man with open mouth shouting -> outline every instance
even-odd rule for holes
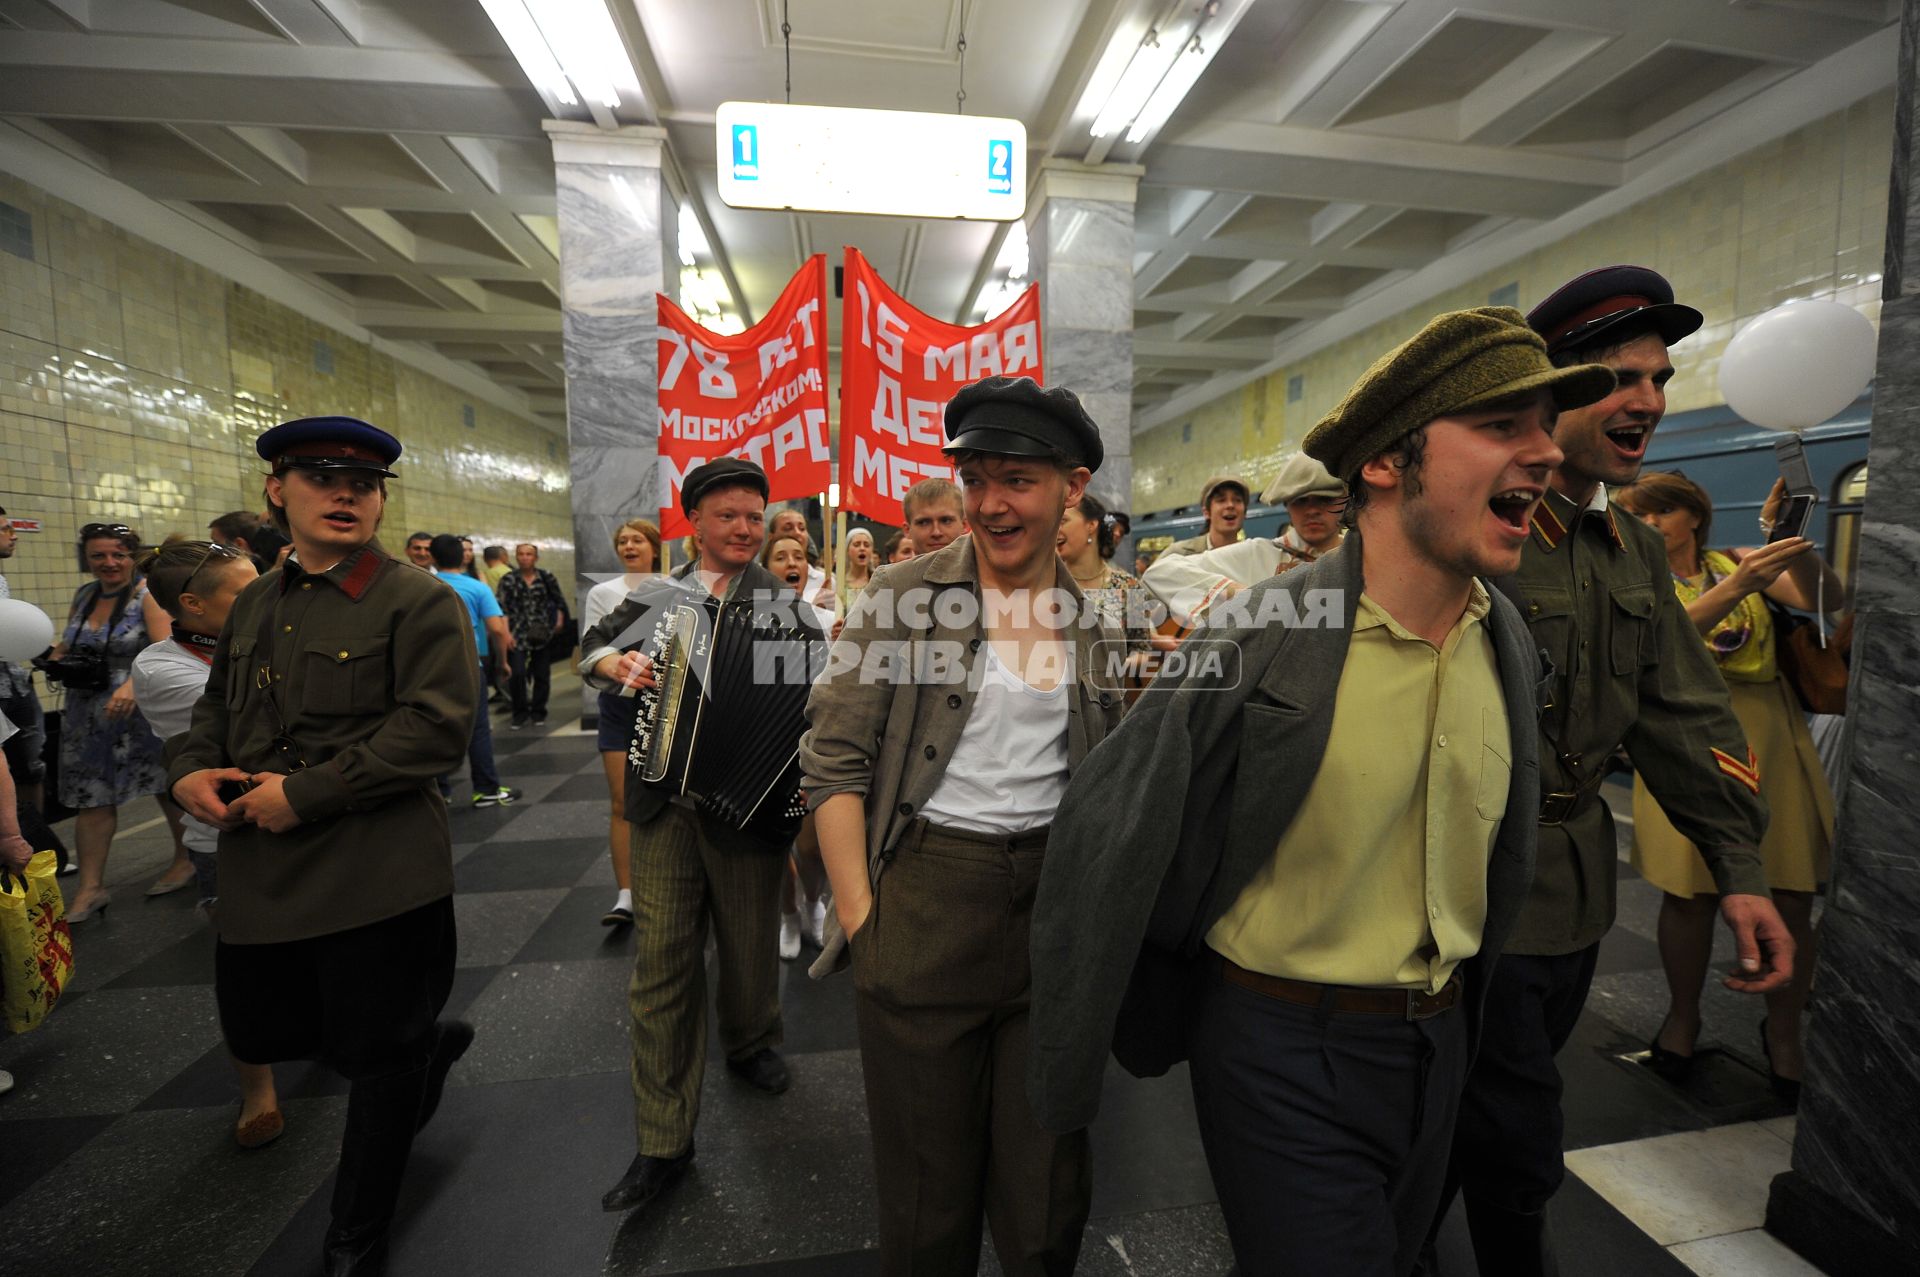
[[[1674,593],[1662,536],[1609,503],[1608,489],[1634,480],[1665,407],[1664,387],[1674,373],[1667,351],[1702,325],[1701,312],[1676,302],[1667,280],[1645,267],[1617,266],[1585,273],[1549,296],[1528,317],[1556,365],[1603,363],[1618,376],[1614,392],[1588,406],[1563,412],[1553,433],[1564,457],[1534,524],[1510,590],[1554,668],[1541,721],[1542,802],[1535,878],[1488,996],[1487,1028],[1461,1108],[1449,1178],[1462,1192],[1480,1273],[1516,1277],[1557,1271],[1544,1210],[1563,1177],[1561,1081],[1554,1058],[1578,1021],[1615,908],[1616,842],[1609,807],[1596,795],[1610,756],[1623,745],[1676,827],[1701,848],[1721,893],[1723,916],[1737,938],[1740,970],[1725,982],[1734,990],[1759,994],[1783,986],[1791,975],[1792,941],[1769,897],[1757,848],[1766,822],[1744,735],[1716,666]]]
[[[1238,651],[1235,669],[1161,674],[1070,784],[1057,815],[1035,911],[1032,1088],[1042,1124],[1068,1130],[1093,1118],[1108,1047],[1131,1072],[1153,1075],[1188,1057],[1199,1128],[1239,1270],[1243,1273],[1404,1277],[1416,1262],[1444,1183],[1452,1127],[1496,961],[1526,892],[1537,825],[1539,655],[1518,610],[1484,581],[1514,571],[1559,452],[1550,435],[1556,412],[1588,405],[1613,389],[1605,367],[1556,368],[1517,309],[1488,308],[1443,314],[1371,367],[1304,443],[1345,487],[1351,532],[1334,551],[1223,601],[1187,642]],[[1302,622],[1318,606],[1327,624]]]

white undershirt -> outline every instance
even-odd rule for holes
[[[1068,782],[1068,682],[1062,679],[1051,691],[1039,692],[1005,667],[990,642],[981,646],[985,657],[976,673],[980,683],[973,707],[938,787],[919,813],[935,825],[994,835],[1013,835],[1050,824]]]

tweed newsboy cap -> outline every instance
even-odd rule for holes
[[[1476,406],[1534,389],[1549,389],[1558,409],[1567,410],[1596,402],[1614,390],[1616,375],[1605,365],[1551,366],[1544,341],[1513,307],[1485,307],[1439,314],[1410,339],[1381,358],[1360,377],[1336,408],[1319,421],[1304,441],[1303,450],[1349,483],[1363,465],[1412,431],[1437,418],[1471,410]]]
[[[1318,495],[1338,499],[1347,496],[1346,486],[1319,461],[1303,453],[1295,453],[1288,458],[1262,495],[1262,502],[1269,504],[1286,504],[1308,496]]]

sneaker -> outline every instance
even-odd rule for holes
[[[475,808],[514,803],[521,795],[521,791],[502,786],[494,790],[477,792],[473,795],[472,803]]]
[[[808,911],[805,927],[805,937],[817,948],[824,949],[825,942],[824,931],[826,916],[826,901],[824,897],[813,901]]]
[[[524,716],[516,715],[512,719],[509,725],[510,730],[519,730],[525,728],[528,724],[529,720]]]
[[[778,945],[780,958],[784,961],[791,961],[797,958],[801,949],[801,934],[800,915],[796,913],[784,913],[781,918]]]
[[[548,720],[548,714],[544,712],[539,712],[533,715],[532,723],[536,726],[543,726],[547,724]]]
[[[4,1070],[0,1070],[0,1094],[4,1094],[13,1089],[15,1084],[14,1079],[10,1072]]]

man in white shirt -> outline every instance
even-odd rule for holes
[[[1051,817],[1068,778],[1124,711],[1121,695],[1094,686],[1097,640],[1117,633],[1076,623],[1082,596],[1055,548],[1060,521],[1104,456],[1098,428],[1071,392],[1022,378],[991,377],[961,390],[945,408],[946,452],[961,476],[968,534],[883,572],[854,609],[808,704],[809,730],[800,743],[804,782],[834,893],[835,915],[816,974],[851,962],[878,1190],[880,1272],[950,1277],[977,1272],[983,1216],[1007,1274],[1072,1272],[1091,1203],[1087,1132],[1043,1132],[1026,1098],[1028,925]],[[911,648],[925,657],[885,671]]]
[[[1345,487],[1319,462],[1302,452],[1289,458],[1263,494],[1263,503],[1285,505],[1291,520],[1278,538],[1251,538],[1189,555],[1165,554],[1148,568],[1142,580],[1186,627],[1210,604],[1300,564],[1309,563],[1339,546],[1343,536],[1340,516],[1346,501]]]

